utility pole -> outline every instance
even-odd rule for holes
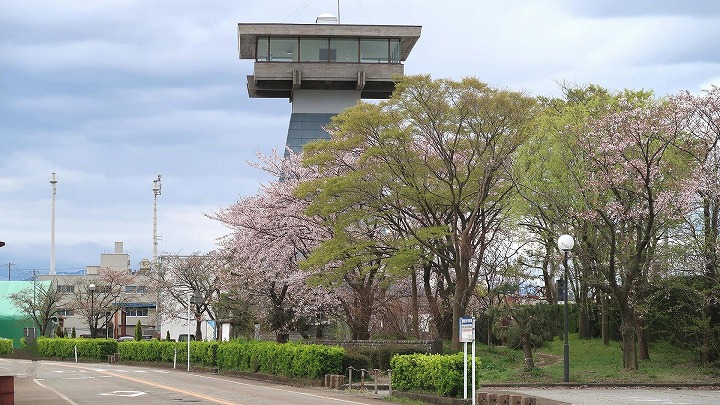
[[[157,174],[157,179],[153,181],[153,187],[154,201],[153,224],[153,265],[155,265],[157,260],[157,248],[158,244],[157,227],[157,198],[161,193],[161,187],[162,189],[161,180],[161,174]]]
[[[56,174],[54,171],[51,175],[50,183],[52,187],[52,202],[51,225],[51,262],[49,274],[54,275],[56,274],[55,267],[55,207],[56,187],[57,181]]]
[[[154,277],[158,277],[159,266],[157,252],[158,241],[157,230],[157,199],[161,192],[162,185],[161,182],[161,174],[157,174],[157,178],[153,182],[154,205],[153,210],[153,260],[151,266],[151,273],[154,273]],[[162,334],[161,305],[160,300],[161,294],[158,288],[156,303],[156,324],[155,328]]]
[[[11,281],[11,265],[13,265],[13,263],[8,263],[8,281]]]

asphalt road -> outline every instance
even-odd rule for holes
[[[177,370],[164,368],[136,367],[120,364],[82,363],[20,360],[0,358],[0,375],[15,375],[15,405],[56,404],[83,405],[88,404],[178,404],[267,405],[347,405],[388,404],[375,396],[314,387],[293,387],[267,382],[201,373],[186,372],[183,365]],[[585,405],[638,405],[642,404],[665,405],[720,405],[720,389],[630,388],[515,388],[515,392],[568,404]]]
[[[15,375],[15,405],[46,404],[67,404],[71,405],[100,404],[177,404],[268,405],[286,404],[309,405],[357,405],[387,403],[371,396],[353,395],[342,391],[311,387],[293,387],[259,381],[169,369],[125,366],[121,364],[98,364],[0,359],[0,375]]]

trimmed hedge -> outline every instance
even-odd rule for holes
[[[173,362],[174,352],[177,346],[176,342],[152,340],[144,341],[145,340],[137,341],[124,341],[118,343],[118,352],[120,355],[120,359],[126,360],[150,362]],[[186,359],[186,350],[182,351],[179,347],[178,352],[178,360],[182,359]]]
[[[345,352],[343,348],[320,345],[290,343],[278,344],[273,342],[233,341],[217,345],[217,366],[221,369],[254,372],[315,379],[320,378],[326,374],[341,374]]]
[[[13,350],[13,341],[12,339],[0,338],[0,355],[5,355],[12,354]]]
[[[78,357],[95,359],[105,361],[108,355],[116,353],[118,349],[118,342],[112,339],[58,338],[51,338],[39,337],[37,340],[38,356],[43,357],[51,357],[64,359],[74,357],[74,348],[77,346]]]
[[[426,355],[422,354],[404,355],[399,355],[392,358],[391,365],[393,372],[393,388],[404,391],[411,391],[432,392],[438,395],[456,397],[463,392],[463,353],[449,355]],[[480,366],[480,362],[476,359],[476,374]],[[471,359],[468,359],[468,368],[471,368]],[[472,370],[467,370],[469,376]]]
[[[190,363],[203,366],[229,370],[235,370],[313,379],[321,378],[326,374],[343,374],[344,348],[330,346],[293,343],[280,344],[272,342],[240,341],[225,342],[205,341],[190,341]],[[120,360],[147,362],[172,362],[177,349],[177,361],[182,363],[187,362],[187,342],[177,342],[153,340],[144,341],[124,341],[119,343],[111,339],[84,339],[40,338],[38,342],[38,353],[40,357],[70,358],[74,357],[74,346],[77,345],[79,357],[105,360],[109,354],[120,353]]]

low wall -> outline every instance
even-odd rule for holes
[[[387,346],[403,346],[424,347],[429,354],[441,354],[443,349],[443,344],[442,340],[313,340],[306,342],[325,345],[338,346],[345,348],[358,347],[369,347],[373,348]]]

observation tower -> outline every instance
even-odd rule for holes
[[[336,17],[329,15],[321,15],[314,24],[238,23],[239,58],[255,60],[253,74],[247,76],[247,87],[250,98],[286,98],[293,104],[288,130],[286,146],[298,153],[306,142],[330,136],[321,128],[330,122],[330,118],[363,99],[388,99],[395,88],[395,78],[404,74],[404,62],[420,36],[421,26],[391,25],[355,25],[339,24]]]

